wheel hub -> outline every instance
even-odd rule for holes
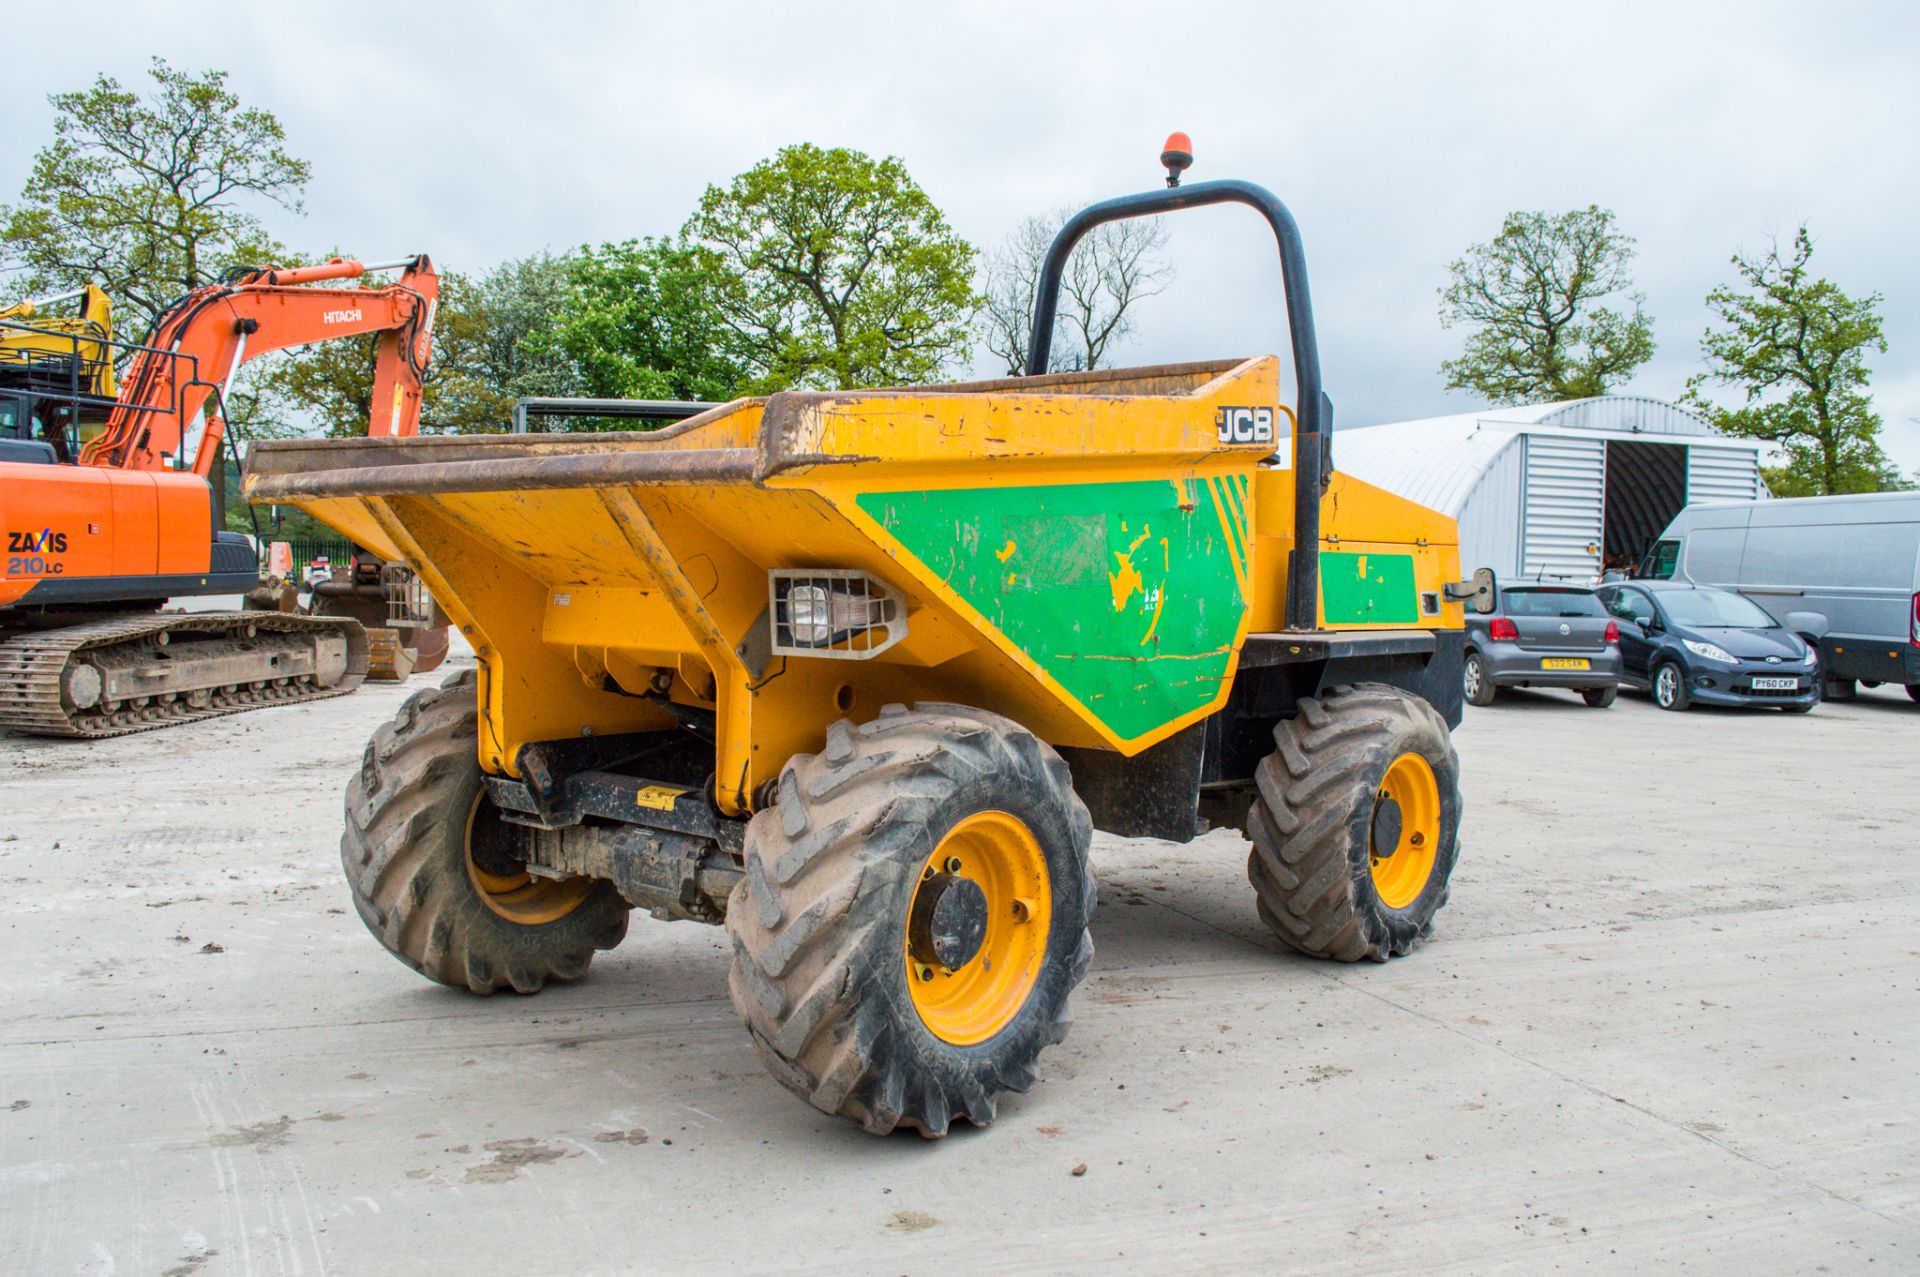
[[[1440,788],[1431,764],[1419,753],[1409,752],[1398,757],[1389,766],[1378,789],[1370,825],[1370,870],[1374,889],[1382,904],[1391,909],[1405,909],[1414,903],[1426,888],[1438,855],[1442,820]]]
[[[1017,816],[993,809],[968,816],[945,834],[922,865],[905,921],[900,952],[909,997],[925,1028],[950,1045],[972,1045],[989,1039],[1013,1021],[1032,992],[1045,961],[1051,924],[1051,888],[1045,856],[1034,833]]]
[[[1390,793],[1377,799],[1372,818],[1371,837],[1372,856],[1383,860],[1392,857],[1399,848],[1403,830],[1404,819],[1400,804]]]
[[[510,849],[499,813],[482,790],[474,799],[465,830],[465,861],[470,882],[480,900],[489,910],[509,922],[530,926],[554,922],[570,913],[589,897],[594,884],[591,878],[573,877],[560,879],[535,877]]]
[[[942,872],[924,881],[916,894],[909,924],[909,949],[918,962],[955,972],[975,958],[985,939],[988,921],[988,903],[982,887],[971,879]]]

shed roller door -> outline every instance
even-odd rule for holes
[[[1605,441],[1530,435],[1526,439],[1526,476],[1522,536],[1522,575],[1590,581],[1599,574],[1599,547],[1603,538],[1605,487]]]
[[[1758,455],[1753,449],[1694,446],[1689,449],[1688,488],[1687,498],[1690,504],[1711,501],[1752,500],[1762,495],[1758,467]]]

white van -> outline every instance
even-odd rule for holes
[[[1812,644],[1818,652],[1830,700],[1852,696],[1856,682],[1904,684],[1910,696],[1920,702],[1920,492],[1700,504],[1683,509],[1643,558],[1638,575],[1721,587],[1746,595]]]

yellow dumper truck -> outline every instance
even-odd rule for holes
[[[1448,731],[1460,715],[1463,600],[1487,596],[1459,576],[1453,522],[1332,470],[1301,240],[1288,210],[1260,186],[1222,180],[1098,203],[1068,223],[1045,263],[1026,378],[737,400],[656,432],[291,441],[259,445],[248,470],[251,499],[297,505],[359,544],[416,570],[477,651],[477,668],[411,700],[374,735],[347,790],[343,861],[358,913],[389,952],[430,979],[483,994],[576,978],[625,935],[631,910],[725,925],[733,942],[730,994],[767,1069],[815,1107],[880,1132],[991,1123],[1001,1091],[1027,1089],[1092,958],[1092,830],[1185,841],[1220,823],[1248,833],[1254,908],[1296,951],[1345,962],[1404,954],[1429,931],[1459,850],[1458,768]],[[1077,239],[1102,222],[1229,202],[1264,215],[1279,244],[1298,409],[1285,408],[1274,357],[1045,376],[1061,271]]]

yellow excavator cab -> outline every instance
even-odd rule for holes
[[[111,400],[118,395],[112,356],[112,302],[103,289],[90,283],[73,292],[49,298],[22,300],[0,310],[0,377],[12,382],[26,377],[45,382],[48,388],[75,391],[81,395]],[[45,313],[70,301],[79,301],[76,315]]]

